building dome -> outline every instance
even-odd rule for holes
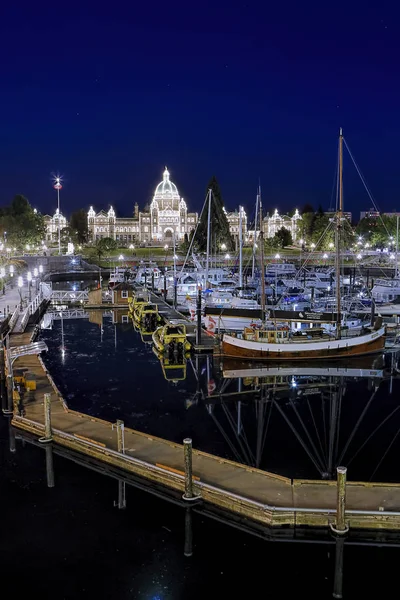
[[[180,198],[179,193],[175,184],[171,182],[169,177],[170,175],[168,170],[166,166],[163,175],[163,181],[159,183],[156,188],[153,200],[179,200]]]

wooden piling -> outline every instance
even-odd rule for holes
[[[125,452],[124,439],[124,422],[121,420],[117,420],[116,424],[117,432],[117,444],[118,452],[123,453]]]
[[[348,526],[347,528],[345,519],[346,501],[346,486],[347,468],[342,466],[337,466],[337,495],[336,518],[336,522],[334,527],[332,527],[335,533],[342,535],[348,531]]]
[[[44,437],[39,438],[39,442],[44,443],[48,443],[52,441],[51,415],[51,395],[47,392],[44,396],[44,421],[45,433]]]
[[[183,439],[184,451],[184,458],[185,480],[185,491],[183,497],[186,500],[191,500],[194,498],[193,487],[192,464],[192,439],[188,438]]]
[[[332,594],[333,598],[343,598],[343,564],[344,544],[345,540],[343,536],[338,536],[336,540],[335,555],[335,564],[334,577],[333,592]]]

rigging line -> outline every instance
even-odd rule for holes
[[[362,449],[373,436],[393,415],[398,409],[399,411],[400,406],[397,406],[373,431],[368,437],[365,441],[356,452],[347,464],[348,465],[350,464],[359,453]]]
[[[229,426],[230,425],[235,437],[239,444],[239,446],[247,464],[254,464],[254,457],[248,444],[244,439],[242,443],[242,441],[238,435],[237,436],[236,424],[232,416],[226,406],[225,402],[222,400],[221,405],[223,410],[226,416]]]
[[[325,452],[321,454],[325,454],[326,457],[327,455],[327,434],[326,423],[325,402],[325,398],[323,394],[321,394],[321,405],[322,419],[324,431],[324,440]]]
[[[209,413],[215,424],[230,448],[233,454],[239,462],[242,462],[242,458],[227,434],[215,416],[214,413]]]
[[[270,421],[273,407],[272,403],[268,401],[268,397],[265,406],[266,411],[268,410],[268,416],[265,429],[263,438],[262,443],[262,453],[264,453],[265,444]],[[269,407],[269,411],[268,408],[268,406]]]
[[[321,456],[325,455],[324,454],[324,451],[322,445],[321,439],[319,434],[315,419],[311,406],[309,398],[307,398],[307,403],[313,424],[315,429],[316,435],[320,448],[321,452]]]
[[[372,203],[376,211],[380,213],[379,207],[378,207],[377,203],[376,203],[371,191],[370,191],[365,179],[353,156],[349,147],[345,139],[343,138],[344,143],[349,154],[351,158],[359,176]],[[381,216],[380,217],[380,218],[388,235],[389,235],[388,229],[387,228]]]
[[[291,397],[289,401],[305,433],[314,452],[316,457],[317,457],[321,464],[321,465],[322,470],[324,466],[322,458],[319,455],[319,453],[302,418],[293,401]]]
[[[378,463],[376,467],[371,475],[370,480],[371,481],[375,474],[378,469],[384,460],[391,448],[398,436],[400,432],[400,427],[399,427],[393,438],[390,443],[388,447],[383,455],[381,459]]]
[[[378,388],[373,391],[369,400],[365,406],[350,435],[347,441],[339,458],[338,463],[340,464],[342,461],[355,435],[365,415],[377,392]]]
[[[185,267],[193,245],[196,237],[197,231],[199,227],[203,213],[207,204],[207,202],[209,191],[207,191],[207,192],[199,218],[193,235],[189,245],[188,251],[187,251],[185,259],[181,269],[178,275],[178,280],[180,276],[180,275],[183,271]]]
[[[335,197],[335,208],[337,211],[337,194],[335,194],[335,192],[337,188],[338,165],[336,163],[336,167],[335,167],[333,180],[331,193],[331,197],[329,207],[329,211],[330,213],[333,209],[333,201]]]
[[[272,399],[272,403],[276,406],[281,415],[284,419],[294,435],[299,442],[314,465],[316,469],[322,477],[324,470],[320,467],[318,463],[310,452],[306,444],[293,425],[290,420],[276,401],[275,399]]]
[[[338,398],[338,404],[337,425],[337,431],[335,448],[334,452],[334,456],[337,458],[339,446],[340,428],[340,422],[342,409],[343,391],[343,380],[341,379],[339,383]]]

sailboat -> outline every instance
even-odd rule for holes
[[[242,337],[224,334],[222,340],[222,355],[227,356],[240,357],[244,359],[279,360],[309,360],[313,358],[324,359],[339,359],[378,353],[383,350],[385,342],[385,326],[382,326],[382,318],[377,318],[374,325],[370,328],[363,331],[358,337],[342,337],[340,257],[341,230],[343,218],[343,134],[340,128],[339,141],[339,159],[338,178],[339,208],[336,214],[336,255],[335,259],[336,291],[336,329],[334,339],[322,328],[311,328],[306,331],[292,333],[289,327],[282,329],[267,329],[263,327],[259,329],[245,329]],[[263,243],[261,243],[261,264],[264,265],[263,248]],[[265,293],[262,289],[262,310],[265,305]]]

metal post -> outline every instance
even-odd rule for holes
[[[117,446],[118,452],[119,452],[123,454],[125,453],[124,440],[124,422],[121,420],[117,420],[116,424],[117,432]]]
[[[336,541],[335,558],[334,582],[332,597],[335,598],[343,598],[343,563],[344,545],[345,539],[342,537],[337,537]]]
[[[44,413],[45,429],[45,433],[44,437],[39,438],[39,442],[43,443],[47,443],[52,441],[51,417],[51,395],[47,393],[48,394],[44,394]]]
[[[177,304],[177,278],[178,277],[174,276],[174,303],[173,305],[176,310]]]
[[[146,289],[147,287],[147,268],[145,265],[144,280],[144,285]]]
[[[4,414],[12,414],[13,412],[13,377],[12,373],[9,372],[7,376],[7,406],[6,410],[2,410]]]
[[[188,438],[183,439],[184,449],[184,458],[185,480],[185,492],[183,496],[183,500],[192,500],[194,497],[193,488],[192,465],[192,439]]]
[[[52,489],[55,485],[54,477],[53,456],[53,452],[52,445],[50,444],[45,447],[46,457],[46,467],[47,487]]]
[[[200,289],[198,290],[197,303],[196,311],[197,317],[196,339],[196,344],[198,347],[201,343],[202,332],[201,315],[201,291]]]
[[[193,542],[192,519],[192,509],[188,507],[185,511],[185,530],[184,553],[184,557],[191,557],[193,553]]]
[[[154,271],[153,271],[151,277],[151,281],[152,291],[154,294],[155,289],[154,284]]]
[[[338,466],[337,469],[337,498],[336,519],[336,523],[333,529],[336,533],[341,534],[345,534],[348,530],[345,520],[346,494],[346,483],[347,467]]]
[[[164,300],[168,299],[167,298],[167,283],[166,270],[165,268],[164,275]]]

